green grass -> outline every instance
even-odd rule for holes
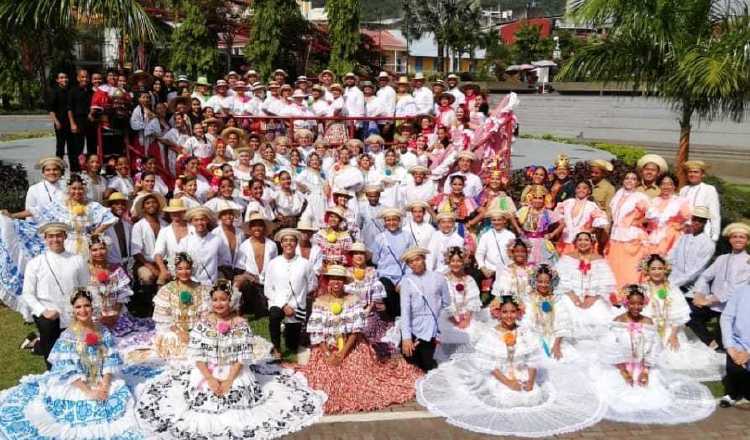
[[[0,332],[3,341],[0,345],[0,380],[0,389],[4,389],[15,385],[21,377],[27,374],[39,373],[45,370],[44,362],[40,356],[35,356],[28,351],[17,348],[29,332],[36,330],[34,324],[25,324],[19,314],[8,308],[0,305]]]
[[[2,334],[2,341],[0,345],[0,386],[1,390],[17,385],[19,379],[25,375],[45,372],[45,367],[42,358],[26,350],[20,350],[18,347],[27,334],[37,330],[33,324],[24,323],[20,315],[7,307],[0,305],[0,334]],[[270,341],[270,336],[268,330],[268,317],[261,318],[249,318],[250,327],[254,333]],[[296,354],[284,349],[283,354],[283,362],[296,362]]]
[[[25,139],[30,139],[54,136],[54,132],[50,130],[28,130],[30,131],[25,131],[6,133],[0,133],[0,142],[6,142]]]

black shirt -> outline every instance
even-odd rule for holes
[[[79,119],[87,117],[89,113],[91,100],[93,93],[92,89],[87,86],[87,87],[83,89],[77,86],[70,90],[68,97],[68,108],[72,113],[75,119]]]
[[[66,124],[68,120],[67,114],[69,89],[67,88],[62,88],[58,85],[54,85],[47,94],[46,101],[46,108],[48,112],[53,112],[62,124]]]

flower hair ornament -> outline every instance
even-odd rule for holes
[[[98,244],[102,244],[108,248],[112,245],[112,239],[108,236],[96,234],[93,234],[87,238],[87,241],[89,248],[93,246]]]
[[[174,264],[176,266],[182,262],[186,262],[192,266],[193,262],[193,260],[189,254],[185,252],[180,252],[175,255],[175,259]]]
[[[218,291],[226,292],[229,296],[229,304],[230,310],[235,311],[239,310],[242,295],[238,288],[233,286],[230,280],[224,279],[219,279],[212,287],[210,293],[211,298],[213,301],[213,294]]]
[[[532,289],[536,290],[537,276],[541,274],[547,274],[550,278],[550,290],[553,294],[560,280],[559,274],[554,268],[547,264],[541,264],[536,267],[530,270],[529,277],[529,284]]]
[[[668,261],[664,258],[657,254],[648,254],[639,261],[638,267],[638,271],[644,279],[648,279],[648,272],[651,264],[655,261],[659,261],[663,263],[665,267],[665,271],[667,276],[671,273],[671,266]]]
[[[610,302],[614,305],[621,305],[625,307],[629,306],[629,296],[637,294],[643,296],[644,306],[649,304],[649,296],[646,290],[643,286],[636,284],[631,284],[624,287],[618,292],[614,292],[610,294]]]

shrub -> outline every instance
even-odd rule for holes
[[[646,150],[642,147],[630,145],[613,144],[605,143],[593,143],[592,146],[598,149],[609,152],[614,155],[628,166],[634,167],[639,159],[646,154]]]
[[[3,190],[0,193],[0,209],[6,209],[11,212],[16,212],[24,209],[25,197],[29,185],[28,183],[27,172],[23,166],[19,164],[11,165],[0,161],[0,186]]]

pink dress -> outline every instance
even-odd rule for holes
[[[609,223],[606,213],[600,209],[595,202],[588,200],[579,200],[574,198],[568,199],[558,204],[555,209],[555,213],[557,218],[564,222],[564,227],[561,237],[556,246],[559,253],[562,255],[569,253],[575,250],[574,241],[577,234],[581,232],[593,232],[594,228],[605,228]]]
[[[610,203],[610,210],[612,214],[612,225],[606,258],[615,275],[616,283],[616,289],[628,284],[635,284],[640,282],[640,274],[638,270],[639,263],[648,250],[648,235],[642,225],[647,211],[650,200],[646,194],[635,191],[627,191],[622,187],[615,195]]]
[[[669,198],[659,197],[652,198],[646,215],[647,225],[647,229],[649,233],[648,246],[648,252],[666,256],[676,244],[682,234],[682,226],[691,218],[692,210],[688,200],[679,196],[673,195]]]

